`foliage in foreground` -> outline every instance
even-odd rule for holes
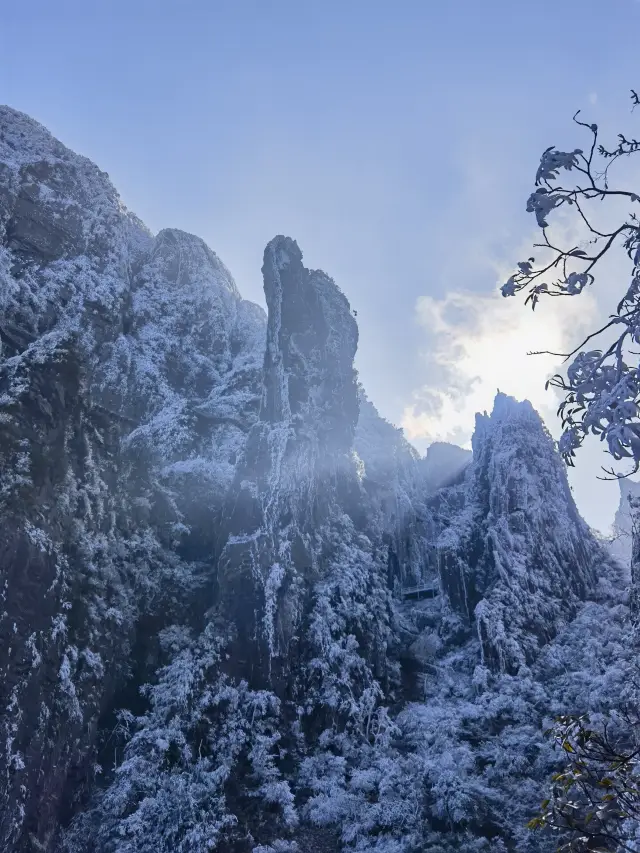
[[[541,262],[532,257],[518,263],[517,270],[501,288],[505,298],[526,290],[526,301],[534,308],[542,297],[577,297],[593,284],[604,260],[616,246],[625,250],[631,265],[630,280],[622,289],[615,310],[601,327],[590,334],[571,352],[559,354],[569,363],[565,374],[552,377],[547,384],[559,389],[564,396],[558,411],[564,429],[559,448],[567,464],[572,465],[575,453],[589,434],[598,435],[616,461],[627,459],[633,464],[627,474],[640,471],[640,371],[637,348],[640,339],[640,194],[615,185],[611,167],[619,161],[640,151],[640,141],[619,133],[617,145],[607,148],[600,142],[598,126],[580,120],[577,112],[573,120],[588,133],[588,148],[564,152],[552,146],[543,153],[535,179],[536,188],[528,199],[527,211],[534,213],[543,236],[538,246],[545,257]],[[550,231],[549,219],[559,211],[574,213],[571,223],[586,238],[575,245],[558,245]],[[602,340],[602,348],[590,348],[595,339]],[[634,108],[640,102],[636,93],[632,92]],[[574,180],[566,183],[562,178],[568,174]],[[610,476],[620,476],[611,469]]]
[[[568,853],[595,853],[599,851],[637,850],[638,824],[640,816],[640,745],[638,741],[639,721],[636,712],[629,711],[611,715],[601,727],[593,729],[588,715],[558,717],[552,730],[548,733],[567,756],[566,766],[553,776],[550,796],[542,802],[541,813],[528,823],[531,829],[551,829],[560,835],[558,850]]]

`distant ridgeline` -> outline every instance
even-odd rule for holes
[[[498,394],[492,413],[477,416],[472,452],[436,443],[423,459],[366,397],[353,367],[359,332],[348,300],[328,274],[306,268],[295,241],[278,236],[265,247],[263,273],[267,312],[242,298],[227,268],[199,238],[170,228],[154,236],[124,207],[105,172],[63,146],[33,119],[6,107],[0,109],[0,590],[0,725],[0,850],[18,853],[249,853],[550,851],[553,840],[525,829],[557,759],[542,734],[553,713],[598,710],[619,695],[629,660],[624,570],[593,537],[576,510],[555,445],[531,404]]]

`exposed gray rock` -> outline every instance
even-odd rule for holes
[[[360,486],[352,448],[358,413],[356,377],[353,364],[357,343],[357,327],[347,300],[328,275],[303,268],[299,246],[289,238],[277,237],[266,247],[263,267],[265,294],[269,311],[262,398],[259,419],[251,430],[227,503],[225,530],[228,539],[220,557],[218,580],[224,612],[231,615],[239,633],[239,644],[235,657],[248,663],[255,678],[257,671],[268,672],[273,657],[286,661],[313,584],[326,574],[327,552],[321,537],[337,510],[363,515],[358,506]],[[262,653],[257,656],[248,650],[258,637]]]
[[[491,416],[477,414],[473,445],[473,462],[462,485],[446,490],[432,501],[444,527],[438,539],[443,587],[455,611],[474,621],[482,641],[483,660],[489,667],[516,672],[521,665],[532,663],[541,647],[554,636],[562,622],[573,617],[579,604],[595,586],[597,571],[607,562],[603,549],[596,543],[578,513],[569,488],[566,472],[552,439],[529,402],[519,402],[499,392]]]
[[[447,442],[435,442],[429,446],[422,467],[422,474],[429,489],[433,492],[459,478],[462,473],[470,463],[472,458],[472,452]]]
[[[492,416],[478,416],[472,454],[447,444],[433,445],[424,460],[378,412],[358,385],[353,365],[359,334],[348,300],[326,273],[306,269],[296,242],[278,236],[265,249],[263,272],[268,313],[242,299],[228,270],[200,238],[169,228],[154,237],[122,204],[106,174],[56,141],[34,120],[4,106],[0,110],[0,571],[0,727],[0,847],[18,853],[57,849],[61,826],[78,817],[64,843],[71,852],[152,853],[293,851],[295,842],[336,850],[484,849],[496,839],[514,849],[513,834],[504,823],[500,749],[512,749],[500,715],[512,715],[538,753],[528,714],[540,714],[540,682],[531,683],[529,667],[554,668],[556,648],[573,647],[593,612],[609,614],[607,656],[619,646],[623,606],[614,593],[603,604],[597,581],[617,573],[577,513],[555,445],[530,405],[498,395]],[[466,739],[481,744],[487,719],[496,756],[472,755]],[[539,765],[522,809],[538,796]],[[130,738],[121,740],[117,709],[123,708]],[[516,778],[522,764],[509,757],[506,779]],[[412,603],[406,589],[428,590],[428,598]],[[96,784],[95,763],[106,764],[106,782]]]
[[[620,492],[620,498],[613,525],[613,537],[608,548],[616,560],[630,573],[630,568],[632,552],[632,533],[634,513],[631,502],[640,498],[640,483],[626,478],[618,480]]]
[[[38,123],[7,107],[0,107],[0,443],[3,449],[3,557],[0,568],[5,593],[0,628],[7,640],[1,652],[3,726],[0,836],[2,849],[30,850],[52,838],[79,782],[89,777],[101,719],[109,717],[116,693],[139,667],[153,666],[154,633],[175,616],[175,607],[193,608],[189,600],[198,586],[198,566],[213,562],[221,506],[250,426],[257,419],[266,323],[263,310],[242,300],[228,271],[201,240],[177,231],[164,231],[155,238],[125,209],[106,174],[56,141]],[[213,592],[210,582],[195,611],[203,611]]]

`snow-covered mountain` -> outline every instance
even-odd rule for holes
[[[614,518],[613,529],[613,535],[609,548],[613,556],[624,566],[628,568],[631,562],[632,546],[633,512],[632,503],[640,498],[640,483],[627,478],[623,478],[617,481],[620,489],[620,501]]]
[[[0,845],[3,850],[135,853],[337,851],[547,850],[550,841],[529,836],[524,828],[554,760],[542,736],[546,718],[556,712],[604,708],[624,679],[626,607],[620,570],[578,516],[555,445],[530,405],[499,394],[491,414],[477,417],[472,453],[446,444],[433,445],[422,459],[398,430],[381,418],[358,381],[353,364],[359,336],[354,314],[339,286],[323,272],[307,269],[295,240],[277,236],[265,249],[263,272],[268,314],[242,298],[227,268],[199,238],[169,228],[153,236],[121,203],[105,172],[64,147],[32,119],[6,107],[0,109],[0,578],[2,584],[0,679]]]

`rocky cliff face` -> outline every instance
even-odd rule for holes
[[[266,247],[263,270],[269,316],[264,364],[263,387],[259,418],[252,429],[228,499],[225,522],[226,544],[219,560],[219,593],[243,640],[235,657],[246,660],[253,670],[268,671],[274,656],[286,662],[313,582],[325,576],[327,556],[321,534],[331,525],[336,506],[358,513],[359,484],[351,449],[358,415],[357,391],[353,364],[357,343],[357,327],[346,299],[328,275],[303,268],[301,252],[293,240],[279,236]],[[260,636],[263,655],[255,656],[255,640]]]
[[[640,483],[627,479],[618,480],[620,491],[620,501],[615,515],[613,527],[613,537],[608,549],[623,567],[629,568],[632,555],[632,543],[633,521],[634,512],[632,503],[636,502],[640,496]]]
[[[149,641],[178,605],[188,607],[204,565],[211,565],[216,544],[216,518],[259,403],[265,320],[262,310],[242,300],[228,271],[200,239],[169,230],[154,238],[122,205],[106,174],[53,139],[41,126],[11,109],[0,108],[0,285],[2,500],[4,605],[1,614],[4,727],[2,758],[7,769],[0,829],[3,849],[27,849],[54,836],[59,823],[61,804],[71,796],[75,778],[86,775],[101,719],[110,712],[115,694],[149,652]]]
[[[36,121],[0,107],[0,438],[1,612],[0,847],[13,851],[101,851],[122,853],[340,851],[483,850],[498,843],[513,847],[515,835],[504,819],[506,790],[527,771],[532,780],[520,807],[525,817],[549,762],[532,749],[545,712],[570,692],[565,669],[549,687],[543,672],[605,619],[610,633],[606,654],[618,646],[624,609],[614,569],[577,514],[554,444],[530,405],[498,395],[492,415],[477,418],[472,459],[461,449],[435,445],[423,460],[398,431],[381,418],[358,384],[353,365],[359,333],[347,299],[328,275],[305,268],[296,242],[278,236],[265,249],[263,272],[268,314],[242,299],[226,267],[200,239],[169,228],[154,237],[124,208],[104,172],[55,141]],[[518,742],[531,751],[524,763],[504,758]]]
[[[481,640],[484,661],[490,668],[516,672],[521,665],[530,664],[567,618],[574,617],[578,605],[596,585],[596,570],[602,561],[601,549],[592,550],[588,528],[579,516],[568,486],[566,471],[541,420],[528,402],[518,403],[514,399],[498,393],[491,416],[477,415],[473,444],[473,461],[463,486],[443,491],[435,500],[436,506],[446,508],[442,518],[445,526],[438,539],[442,585],[456,611],[474,618]]]

